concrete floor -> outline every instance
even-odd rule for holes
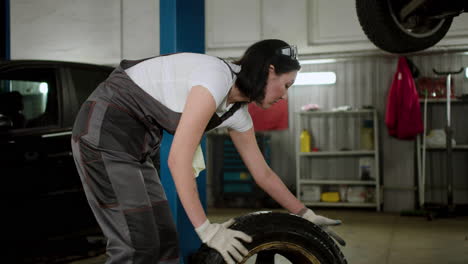
[[[430,222],[424,217],[403,217],[398,214],[380,213],[371,211],[349,210],[323,210],[317,209],[316,213],[332,218],[341,219],[344,225],[333,228],[347,241],[347,246],[340,247],[350,264],[388,264],[392,263],[425,264],[437,263],[452,264],[468,264],[468,217],[438,218]],[[222,222],[236,216],[259,210],[239,209],[208,209],[208,216],[212,222]],[[74,264],[103,264],[106,256],[102,255],[91,259],[72,262]],[[277,263],[290,263],[286,261],[278,261]]]

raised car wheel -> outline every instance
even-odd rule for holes
[[[451,25],[453,18],[451,17],[436,19],[420,16],[411,16],[403,21],[399,17],[399,11],[409,0],[356,0],[356,9],[358,18],[361,26],[364,32],[367,36],[375,45],[383,50],[393,53],[408,53],[423,50],[432,46],[439,42],[445,36]]]
[[[230,228],[242,231],[251,236],[254,240],[250,243],[243,243],[249,251],[247,256],[239,263],[252,264],[274,264],[276,260],[282,259],[281,263],[306,264],[343,264],[347,262],[343,254],[333,240],[319,227],[306,220],[294,215],[285,213],[263,212],[258,212],[238,217],[235,222]],[[190,264],[220,264],[225,263],[222,257],[217,251],[206,246],[202,245],[198,252],[191,257]]]

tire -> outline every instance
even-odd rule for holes
[[[250,243],[242,243],[249,251],[248,255],[239,263],[244,263],[255,254],[256,256],[256,264],[274,264],[274,255],[278,254],[294,264],[343,264],[347,263],[346,259],[334,241],[319,227],[302,218],[295,215],[285,213],[263,212],[259,212],[238,217],[235,222],[230,228],[242,231],[251,236],[254,240]],[[220,264],[225,263],[222,257],[216,250],[212,249],[203,244],[199,251],[191,257],[189,264]]]
[[[358,19],[363,30],[371,42],[381,49],[391,53],[406,53],[424,50],[436,44],[445,36],[451,25],[453,18],[451,17],[430,20],[422,16],[417,18],[412,30],[407,30],[408,26],[400,22],[395,14],[401,9],[396,5],[408,2],[403,0],[398,1],[392,0],[356,0],[356,8]]]

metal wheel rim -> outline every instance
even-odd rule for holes
[[[245,264],[245,263],[248,259],[254,255],[259,253],[260,251],[269,250],[274,250],[276,249],[286,251],[295,252],[295,253],[299,252],[303,257],[309,261],[308,263],[313,264],[321,264],[321,263],[312,253],[301,247],[295,244],[287,242],[275,241],[273,241],[268,243],[262,244],[256,247],[249,251],[249,252],[240,263],[241,264]]]
[[[433,27],[428,31],[417,32],[413,32],[412,30],[405,27],[397,17],[393,9],[392,2],[392,0],[387,0],[387,2],[390,12],[392,18],[396,25],[404,32],[408,35],[412,37],[419,38],[423,38],[428,37],[432,35],[440,29],[444,23],[446,19],[442,19]]]

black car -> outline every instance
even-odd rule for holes
[[[29,250],[41,244],[37,242],[50,241],[57,237],[87,233],[83,230],[95,230],[96,223],[87,203],[71,153],[71,128],[79,107],[89,95],[112,71],[113,67],[70,62],[21,60],[23,61],[0,61],[0,172],[2,184],[2,202],[4,206],[2,217],[5,222],[2,240],[15,247],[20,246],[22,254],[28,254]]]

